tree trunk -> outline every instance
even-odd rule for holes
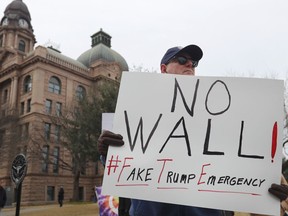
[[[80,175],[80,171],[76,170],[74,175],[73,182],[73,201],[79,201],[79,185]]]

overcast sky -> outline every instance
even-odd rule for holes
[[[102,29],[112,37],[112,48],[125,58],[130,68],[134,66],[141,66],[146,69],[159,71],[160,60],[167,49],[173,46],[185,46],[189,44],[197,44],[203,49],[204,55],[197,69],[197,75],[206,76],[242,76],[254,76],[258,77],[275,76],[281,79],[286,77],[288,70],[288,0],[282,0],[160,0],[72,0],[23,0],[29,9],[37,42],[36,46],[45,44],[50,41],[58,45],[62,54],[76,59],[85,51],[91,48],[91,40],[90,36]],[[6,6],[13,0],[0,0],[0,10],[2,19]]]

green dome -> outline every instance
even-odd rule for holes
[[[102,44],[98,44],[98,45],[85,52],[79,56],[77,60],[86,66],[89,67],[94,61],[102,59],[103,60],[109,62],[115,62],[119,63],[122,71],[126,71],[128,70],[128,66],[124,58],[119,54],[117,52]]]

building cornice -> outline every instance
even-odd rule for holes
[[[36,49],[36,50],[29,54],[25,57],[26,56],[21,56],[16,54],[15,59],[8,61],[11,62],[9,65],[5,65],[6,67],[2,70],[0,72],[0,78],[1,78],[16,70],[21,70],[24,68],[34,64],[38,62],[41,62],[45,64],[52,65],[58,68],[60,68],[74,74],[79,75],[86,78],[91,80],[93,78],[90,76],[89,69],[85,69],[80,67],[53,55],[44,50],[40,50],[40,51]],[[3,55],[2,59],[10,53],[12,53],[5,49],[5,51],[2,51],[2,55]],[[1,50],[0,52],[0,59],[1,57]]]

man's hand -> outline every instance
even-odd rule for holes
[[[288,196],[288,186],[283,184],[279,185],[280,184],[272,184],[270,188],[268,190],[269,192],[278,198],[279,198],[280,201],[286,200]]]
[[[100,155],[102,155],[106,156],[107,154],[109,145],[114,146],[120,146],[124,145],[123,137],[119,134],[116,134],[110,131],[104,130],[106,131],[103,131],[98,140],[98,151]]]
[[[269,192],[278,198],[279,198],[281,207],[281,215],[284,215],[285,211],[287,211],[288,209],[288,186],[287,182],[282,174],[281,179],[281,184],[272,184],[270,188],[268,190]]]

